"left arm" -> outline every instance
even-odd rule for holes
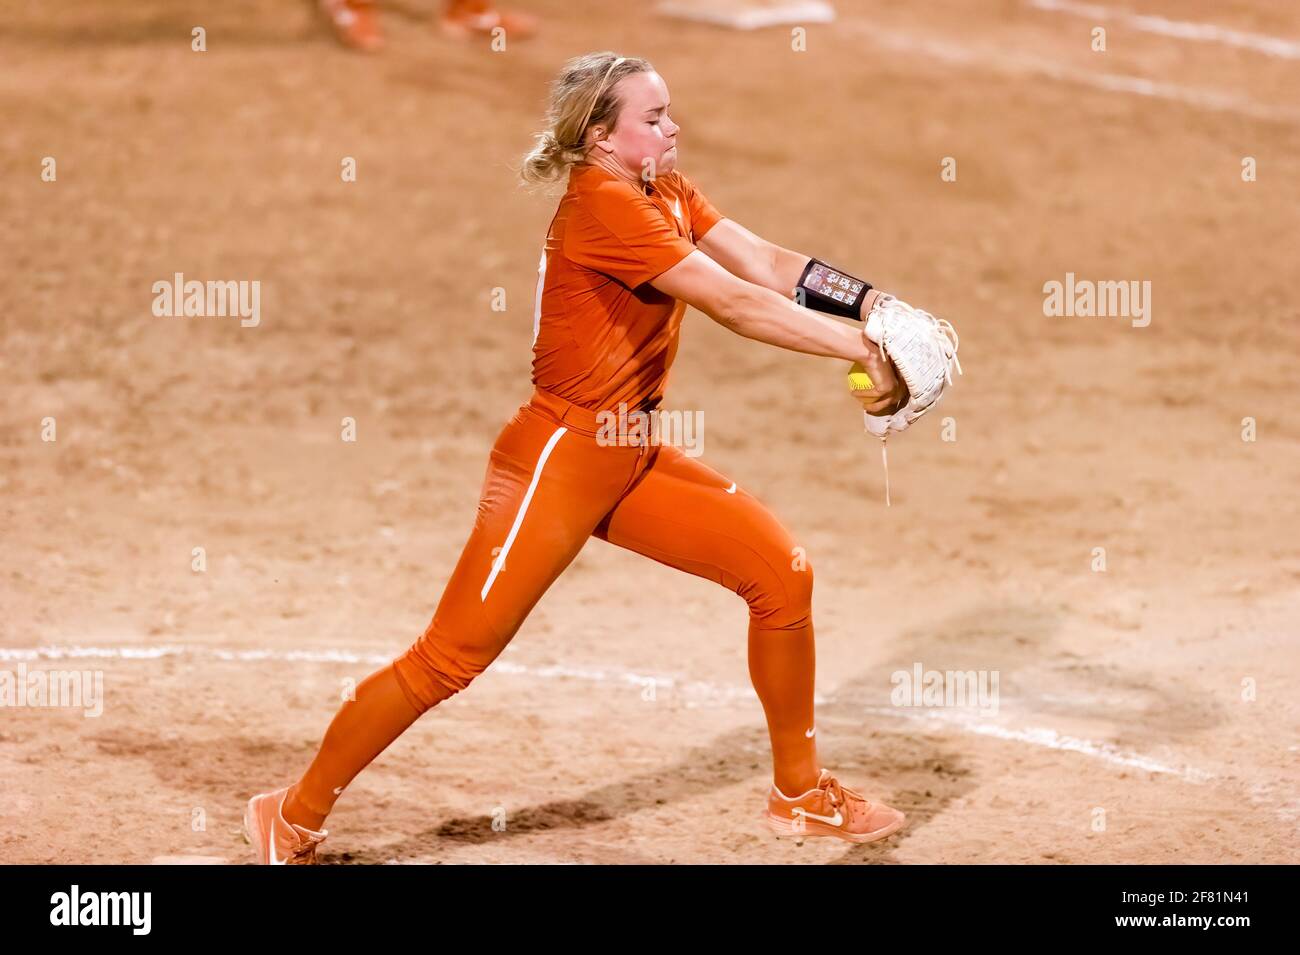
[[[756,285],[771,289],[786,297],[790,297],[811,257],[776,245],[751,232],[732,220],[723,217],[697,243],[698,248],[734,275]]]
[[[775,291],[784,298],[791,299],[812,257],[781,247],[762,238],[729,219],[722,218],[713,225],[696,244],[699,249],[729,272],[749,283]],[[899,407],[908,395],[901,376],[894,376],[889,368],[877,361],[870,376],[875,385],[871,390],[854,392],[855,396],[867,407],[873,408],[882,400],[888,398],[892,408]],[[874,290],[863,297],[859,317],[864,323],[878,293]]]

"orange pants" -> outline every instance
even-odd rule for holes
[[[813,732],[814,652],[811,607],[813,572],[802,551],[779,521],[755,498],[722,475],[671,444],[624,446],[599,442],[596,414],[539,388],[502,429],[491,452],[473,529],[427,629],[392,665],[360,684],[356,701],[345,704],[328,732],[319,755],[291,797],[305,806],[300,823],[316,829],[344,785],[423,712],[464,688],[501,653],[540,598],[593,536],[725,586],[747,601],[750,675],[766,715],[773,752],[775,782],[784,793],[802,793],[814,785],[819,769]],[[656,608],[648,604],[641,612],[652,616]]]

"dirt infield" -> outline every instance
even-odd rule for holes
[[[537,254],[555,199],[519,189],[512,171],[538,123],[546,82],[566,56],[605,47],[649,57],[670,84],[684,170],[726,215],[784,245],[847,265],[957,325],[965,374],[941,408],[890,445],[892,508],[884,508],[881,464],[836,362],[767,349],[690,313],[666,405],[705,413],[705,460],[766,501],[804,545],[816,571],[820,752],[847,782],[908,812],[904,833],[875,846],[778,843],[757,822],[770,774],[766,730],[745,669],[745,603],[726,590],[594,540],[543,600],[497,664],[461,695],[429,713],[357,779],[331,815],[323,862],[1062,862],[1293,862],[1300,858],[1300,514],[1300,422],[1292,408],[1300,341],[1295,259],[1300,179],[1300,53],[1266,38],[1300,44],[1300,15],[1264,0],[1114,0],[1104,21],[1052,2],[847,2],[795,52],[787,28],[740,33],[664,20],[619,4],[516,1],[544,15],[541,35],[500,52],[439,37],[428,0],[384,12],[391,48],[371,59],[337,49],[304,3],[134,4],[108,21],[100,3],[73,0],[9,10],[0,26],[1,303],[0,506],[0,671],[102,673],[102,715],[75,708],[0,707],[0,862],[142,862],[171,857],[250,862],[238,824],[248,795],[290,782],[305,767],[346,686],[405,649],[425,626],[469,530],[491,441],[527,395]],[[186,279],[261,282],[259,324],[228,317],[155,317],[153,282]],[[1077,279],[1150,283],[1150,319],[1044,315],[1044,283]],[[893,705],[891,675],[916,668],[997,674],[998,708]],[[1125,10],[1218,26],[1188,37]],[[207,52],[191,51],[193,26],[206,28]],[[340,180],[343,157],[356,159],[356,182]]]

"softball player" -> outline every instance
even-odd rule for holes
[[[775,769],[764,817],[774,832],[870,842],[902,828],[904,814],[842,785],[817,757],[814,710],[813,574],[784,526],[744,488],[676,447],[625,434],[611,442],[597,413],[620,407],[652,413],[660,404],[687,303],[743,336],[799,352],[862,362],[875,388],[855,393],[869,413],[894,413],[908,397],[906,388],[862,330],[827,315],[866,317],[879,291],[824,263],[771,244],[726,218],[677,169],[677,134],[664,81],[645,60],[598,52],[568,62],[552,90],[548,125],[520,172],[530,182],[567,178],[568,186],[548,230],[539,275],[533,342],[533,395],[501,430],[491,451],[472,532],[426,631],[397,660],[366,678],[333,719],[314,760],[297,784],[251,798],[244,821],[262,863],[311,863],[326,833],[321,826],[346,785],[424,712],[468,686],[502,651],[545,591],[593,535],[739,593],[748,605],[748,667],[768,725]]]

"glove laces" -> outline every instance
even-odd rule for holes
[[[922,320],[932,333],[942,352],[945,362],[944,374],[947,386],[953,385],[952,371],[954,367],[959,375],[964,374],[957,356],[959,345],[959,337],[954,327],[948,320],[938,318],[931,313],[902,302],[892,295],[885,292],[874,304],[872,310],[886,309],[891,306],[906,309]],[[880,437],[881,443],[882,465],[884,473],[886,507],[892,506],[890,491],[886,433]],[[887,345],[888,335],[883,335],[877,346],[885,359],[891,361]],[[864,411],[864,424],[869,424],[870,415]],[[928,406],[921,414],[929,410]]]
[[[963,374],[957,355],[959,343],[959,337],[955,329],[947,319],[941,319],[926,311],[913,308],[914,313],[924,320],[933,332],[936,340],[943,339],[940,347],[946,360],[945,377],[947,385],[953,385],[952,368],[956,368],[958,375]]]

